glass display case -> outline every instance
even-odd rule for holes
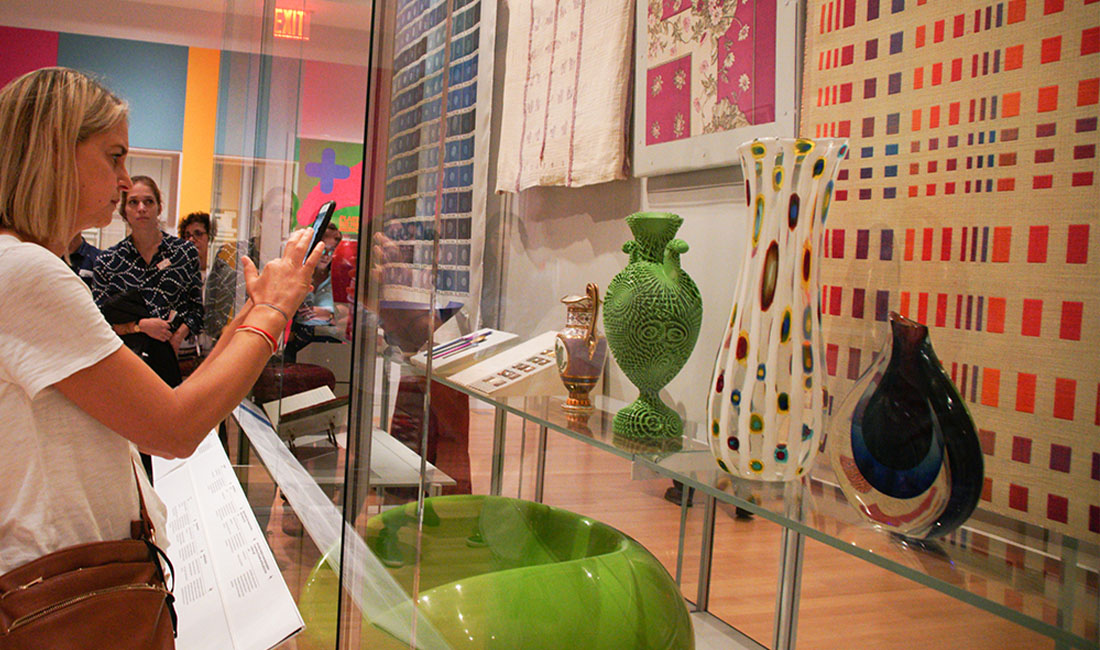
[[[274,258],[290,231],[310,225],[322,201],[337,200],[336,230],[312,296],[287,333],[288,342],[220,432],[231,460],[307,627],[283,648],[486,647],[492,638],[546,639],[546,647],[828,647],[1093,648],[1100,638],[1100,549],[1087,515],[1046,525],[985,500],[963,525],[940,540],[914,540],[875,529],[848,503],[823,453],[806,474],[788,482],[747,481],[720,470],[710,450],[706,405],[741,258],[753,249],[746,182],[730,154],[739,144],[735,115],[793,137],[812,82],[800,76],[811,44],[771,34],[778,61],[769,68],[778,91],[755,108],[700,102],[711,140],[695,149],[685,140],[698,129],[661,113],[665,131],[642,131],[633,144],[662,175],[636,178],[623,165],[631,125],[658,108],[632,96],[631,71],[643,94],[678,88],[688,72],[639,39],[669,39],[722,27],[720,46],[730,49],[767,24],[817,29],[837,4],[837,29],[866,28],[880,2],[798,3],[762,18],[709,13],[695,3],[639,2],[637,15],[594,24],[570,7],[547,13],[489,0],[441,2],[226,2],[222,6],[216,111],[210,209],[219,224],[206,295],[224,319],[245,299],[236,260],[245,252],[261,262]],[[657,442],[617,436],[613,417],[638,394],[612,357],[592,377],[591,410],[571,408],[558,369],[567,365],[555,335],[567,325],[563,297],[584,295],[590,283],[604,290],[628,261],[622,245],[633,238],[624,218],[635,212],[671,212],[683,217],[674,254],[702,295],[702,323],[690,358],[659,394],[684,424],[683,436]],[[820,287],[825,341],[818,355],[828,389],[840,396],[858,373],[836,362],[840,279],[846,273],[843,230],[831,230],[820,264],[833,275]],[[840,220],[861,193],[853,184],[872,155],[852,124],[813,134],[806,123],[802,135],[850,137],[830,219]],[[884,285],[859,292],[870,312],[897,309],[935,322],[935,290]],[[589,84],[618,106],[610,137],[589,131],[595,112],[575,112]],[[1095,489],[1099,448],[1074,451],[1073,480]],[[713,83],[742,102],[749,82],[769,78],[766,64]],[[997,249],[1000,235],[973,228],[958,236],[1016,256],[1046,234]],[[981,431],[991,393],[965,389],[967,364],[955,375]],[[976,9],[947,24],[969,36],[1002,19]],[[946,28],[935,16],[897,32],[924,44]],[[896,249],[920,257],[921,227],[897,226]],[[1073,107],[1065,124],[1095,126],[1095,102]],[[1057,27],[1022,41],[1048,56]],[[994,463],[991,432],[982,431],[983,449],[999,480],[1013,469]],[[582,181],[582,157],[603,162],[604,175]],[[1094,26],[1073,45],[1096,61]],[[932,336],[956,344],[962,334],[940,323]],[[1094,206],[1063,226],[1072,228],[1097,222]],[[819,61],[850,59],[849,42]],[[581,60],[598,39],[600,66]],[[953,273],[929,263],[930,282]],[[896,46],[889,34],[875,43],[884,52]],[[868,233],[853,236],[866,259]],[[546,106],[571,105],[567,120]],[[602,314],[593,318],[595,336],[604,333]],[[852,36],[867,57],[871,40]],[[887,205],[882,221],[903,218]],[[1081,97],[1096,95],[1088,77]],[[1089,161],[1087,143],[1073,149]]]

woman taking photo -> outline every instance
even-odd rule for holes
[[[180,345],[191,334],[200,332],[203,320],[199,258],[195,245],[161,231],[160,217],[163,207],[160,189],[151,177],[136,176],[131,179],[131,187],[122,190],[118,212],[130,228],[130,235],[98,256],[94,268],[93,292],[95,300],[125,344],[137,353],[172,387],[182,381],[178,359]]]
[[[249,298],[207,358],[179,387],[171,388],[120,341],[97,307],[86,285],[60,259],[76,232],[108,225],[124,191],[132,190],[124,163],[128,149],[127,106],[102,85],[77,71],[48,67],[25,75],[0,90],[0,239],[0,460],[0,574],[69,545],[131,537],[131,522],[139,519],[139,499],[132,457],[136,449],[168,458],[189,456],[200,442],[245,396],[274,350],[275,339],[310,288],[310,279],[322,251],[318,249],[304,262],[310,231],[306,228],[290,236],[283,256],[268,263],[260,274],[250,259],[241,259]],[[155,524],[164,508],[151,490],[141,492]]]

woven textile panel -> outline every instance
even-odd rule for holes
[[[434,284],[438,303],[451,299],[463,302],[479,294],[484,233],[484,198],[487,192],[488,110],[483,97],[492,84],[479,84],[479,79],[486,74],[486,57],[480,57],[486,36],[484,6],[480,0],[403,0],[396,6],[396,18],[385,193],[385,233],[398,244],[402,260],[385,267],[383,299],[427,304]],[[490,35],[495,21],[495,9],[490,6],[488,25]],[[438,233],[438,261],[435,245]]]
[[[929,325],[933,344],[973,415],[985,454],[985,484],[979,508],[1092,541],[1100,541],[1100,172],[1100,0],[1010,0],[1003,2],[948,2],[941,0],[812,0],[808,10],[801,134],[812,137],[850,137],[852,153],[841,172],[825,238],[823,288],[827,367],[836,404],[883,342],[890,309]]]
[[[556,186],[577,187],[625,179],[629,115],[633,2],[555,2],[533,0],[513,3],[509,6],[507,52],[505,64],[496,188],[497,192],[517,192],[533,186]]]

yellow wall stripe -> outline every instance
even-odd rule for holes
[[[220,50],[193,48],[189,48],[181,166],[179,215],[181,219],[189,213],[196,211],[210,211],[211,207],[217,108],[220,65]]]

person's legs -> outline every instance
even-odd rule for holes
[[[427,460],[456,481],[456,485],[443,488],[443,494],[468,494],[472,492],[469,453],[469,398],[466,394],[433,381],[432,386],[426,455]],[[414,451],[419,452],[423,417],[426,381],[423,377],[403,377],[400,382],[389,433]]]
[[[305,325],[297,323],[293,323],[291,327],[291,333],[284,348],[283,355],[284,361],[288,363],[296,363],[296,357],[298,352],[312,342],[343,342],[339,339],[325,334],[318,334],[313,326]]]
[[[296,354],[310,342],[310,335],[307,328],[297,323],[292,323],[289,336],[284,347],[282,355],[283,360],[287,363],[296,363]]]
[[[431,391],[431,411],[429,435],[429,461],[456,481],[456,485],[443,488],[442,494],[472,494],[469,451],[469,395],[433,381]]]

